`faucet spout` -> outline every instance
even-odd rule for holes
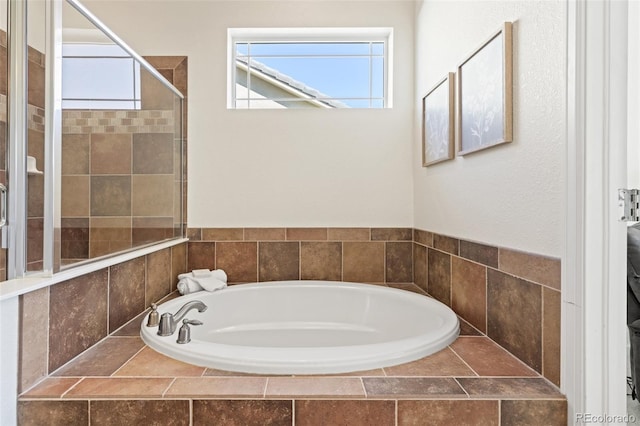
[[[168,312],[161,315],[157,334],[161,336],[171,336],[175,331],[179,322],[184,318],[189,311],[196,309],[200,312],[206,311],[207,307],[202,301],[196,300],[185,303],[175,314],[168,313]]]
[[[187,302],[187,303],[180,308],[174,315],[174,320],[176,324],[180,322],[188,312],[194,309],[198,309],[198,312],[202,312],[206,311],[207,307],[203,302],[198,300]]]

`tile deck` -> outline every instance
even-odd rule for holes
[[[516,412],[519,406],[512,401],[540,402],[542,410],[549,413],[548,424],[563,424],[562,407],[566,407],[566,399],[553,384],[470,325],[461,319],[461,335],[454,343],[439,352],[415,361],[394,366],[346,374],[324,375],[260,375],[237,373],[190,365],[161,355],[145,345],[138,335],[139,327],[127,325],[54,373],[20,396],[20,402],[24,410],[33,408],[35,403],[48,404],[57,401],[67,408],[72,401],[85,401],[91,407],[105,404],[105,400],[119,400],[121,404],[170,401],[189,400],[191,413],[226,413],[230,409],[237,415],[255,415],[295,417],[296,424],[304,417],[313,422],[313,415],[303,416],[309,410],[321,410],[327,417],[335,414],[333,410],[338,406],[342,417],[361,411],[362,419],[397,409],[396,420],[389,425],[402,424],[420,413],[436,411],[445,418],[456,410],[486,409],[490,416],[500,424],[499,412],[506,416],[511,408]],[[408,290],[422,292],[416,285],[395,285]],[[42,409],[50,409],[50,405],[42,405]],[[132,321],[140,323],[140,316]]]
[[[525,364],[461,319],[461,335],[453,344],[434,354],[412,362],[373,370],[333,375],[274,376],[237,373],[190,365],[167,357],[144,345],[138,335],[140,316],[131,323],[58,370],[39,384],[23,394],[20,399],[137,398],[187,398],[191,397],[228,398],[395,398],[417,399],[434,398],[486,398],[491,397],[564,399],[558,389]],[[411,291],[423,292],[414,284],[399,284],[393,286]]]

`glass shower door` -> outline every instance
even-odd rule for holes
[[[4,225],[4,219],[6,216],[6,190],[8,186],[7,143],[7,110],[8,76],[8,47],[7,43],[8,15],[8,0],[0,0],[0,186],[0,224]],[[7,250],[3,243],[0,247],[0,281],[5,281],[7,278]]]
[[[45,103],[47,63],[46,58],[48,54],[45,29],[47,19],[46,2],[32,0],[27,2],[27,95],[26,140],[26,273],[41,271],[44,269],[44,188],[45,184],[44,173],[46,169],[45,164]]]

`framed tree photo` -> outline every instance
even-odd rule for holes
[[[458,155],[464,155],[502,144],[511,142],[513,125],[512,102],[512,23],[506,21],[502,28],[495,33],[463,62],[457,67],[457,95]]]
[[[427,94],[422,101],[422,150],[423,166],[427,166],[442,162],[454,158],[455,134],[454,98],[455,84],[455,77],[454,73],[449,73],[446,77],[437,83]]]

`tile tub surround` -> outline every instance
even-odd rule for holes
[[[136,334],[140,319],[135,319],[135,327],[124,327],[117,337],[108,337],[21,396],[19,404],[19,418],[22,425],[37,424],[45,415],[51,424],[136,424],[161,419],[162,424],[210,424],[215,419],[216,424],[327,425],[332,424],[367,425],[422,425],[427,420],[433,425],[468,424],[508,425],[527,417],[525,424],[566,425],[566,401],[553,385],[515,357],[463,321],[463,335],[449,347],[429,357],[396,366],[349,374],[310,376],[266,376],[234,373],[190,365],[166,357],[145,346]],[[393,286],[421,293],[420,289],[410,283]]]
[[[451,307],[459,315],[557,386],[560,384],[560,290],[561,264],[559,259],[454,238],[422,230],[414,229],[414,282],[432,296]]]
[[[239,283],[302,279],[313,280],[348,281],[370,283],[413,283],[413,230],[408,228],[189,228],[187,234],[190,239],[188,247],[188,270],[205,268],[210,269],[225,269],[230,283]]]
[[[124,422],[133,421],[157,404],[161,412],[169,406],[196,419],[217,413],[230,423],[249,424],[244,416],[256,416],[258,425],[271,419],[278,424],[315,424],[311,412],[348,417],[355,412],[362,418],[384,418],[387,409],[397,411],[397,424],[419,424],[427,412],[436,424],[472,424],[455,413],[472,412],[488,416],[486,424],[507,424],[531,405],[544,424],[566,424],[566,401],[549,382],[557,383],[559,368],[559,260],[457,239],[410,228],[188,228],[189,243],[172,248],[171,273],[199,268],[225,267],[232,283],[256,281],[258,277],[276,279],[288,275],[313,278],[319,275],[345,280],[350,276],[381,285],[387,285],[421,293],[430,288],[430,258],[450,266],[431,272],[438,297],[447,297],[461,318],[462,335],[468,336],[452,344],[446,351],[415,363],[349,376],[347,381],[278,380],[256,381],[256,376],[234,376],[220,371],[193,372],[192,366],[175,365],[165,374],[144,370],[156,364],[152,353],[129,335],[137,335],[141,316],[103,339],[128,316],[143,298],[131,291],[113,314],[115,322],[109,330],[107,319],[96,333],[89,328],[73,336],[76,353],[59,356],[52,344],[22,355],[21,390],[30,389],[20,402],[23,424],[29,424],[43,410],[51,410],[51,418],[65,418],[67,409],[77,413],[111,413],[103,399],[122,409]],[[167,264],[166,253],[146,260],[144,304],[167,288],[175,291],[175,283],[167,283],[156,269]],[[539,319],[540,327],[532,327],[531,346],[517,347],[522,342],[508,339],[519,319],[514,301],[523,301],[522,293],[530,297],[527,314]],[[78,314],[87,316],[84,290],[103,298],[104,278],[96,275],[82,278],[87,285],[65,283],[82,290],[78,296],[71,292],[65,306],[82,306]],[[50,314],[23,319],[23,334],[40,343],[55,340],[48,335]],[[23,301],[23,306],[52,311],[52,289],[44,289]],[[112,359],[103,362],[99,375],[80,370],[96,363],[87,355],[108,347]],[[80,396],[101,388],[108,383],[125,393],[106,397]],[[71,371],[69,365],[45,377],[86,348],[90,348],[74,362],[76,371]],[[409,269],[416,284],[389,282],[396,277],[407,278]],[[510,354],[504,348],[509,349],[523,361],[511,356],[494,361],[495,354]],[[190,395],[194,379],[202,394]],[[129,345],[116,345],[115,338],[128,339]],[[143,401],[138,399],[141,385],[147,394]],[[87,379],[118,379],[111,382],[83,381]],[[530,375],[520,375],[525,361]],[[46,330],[43,335],[24,330]],[[487,300],[477,305],[466,301]],[[88,336],[89,344],[83,343],[83,336]],[[46,363],[47,355],[56,365]],[[120,309],[129,313],[121,318]],[[136,268],[130,264],[117,268]],[[72,387],[78,394],[71,398]],[[237,377],[253,379],[237,381]]]
[[[231,284],[260,281],[311,279],[351,281],[369,283],[414,283],[437,299],[446,304],[478,329],[558,386],[560,382],[560,260],[548,257],[451,237],[414,228],[188,228],[188,269],[225,269]]]
[[[175,290],[177,275],[186,271],[186,244],[180,244],[119,264],[20,296],[21,330],[19,380],[20,390],[27,389],[67,362],[94,345],[144,311],[150,303],[160,300]]]

